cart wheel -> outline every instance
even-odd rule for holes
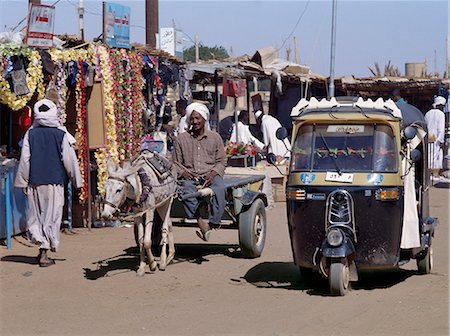
[[[348,265],[340,262],[331,263],[329,273],[329,281],[330,291],[332,295],[344,296],[348,290],[349,280],[349,270]]]
[[[416,260],[417,265],[419,274],[428,274],[432,271],[433,267],[433,250],[431,246],[429,246],[425,255],[421,258]]]
[[[260,256],[264,247],[266,235],[266,215],[264,203],[261,199],[256,199],[248,209],[240,214],[239,219],[239,242],[242,253],[245,257],[255,258]]]

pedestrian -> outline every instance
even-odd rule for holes
[[[186,114],[186,108],[188,104],[186,100],[182,99],[181,99],[176,102],[176,111],[179,117],[177,129],[176,127],[176,133],[177,135],[187,131],[187,127]]]
[[[199,211],[199,199],[194,197],[184,200],[183,205],[187,219],[196,219],[200,230],[196,232],[198,236],[205,241],[208,241],[211,233],[212,226],[220,223],[224,211],[225,203],[225,189],[223,177],[227,160],[222,140],[218,133],[208,130],[206,126],[209,119],[209,113],[208,109],[204,104],[198,103],[192,103],[186,107],[186,115],[188,122],[188,132],[185,132],[176,137],[174,143],[174,161],[177,167],[177,173],[185,194],[191,194],[204,187],[210,187],[214,193],[211,200],[209,219],[208,221],[201,218]]]
[[[439,177],[439,175],[442,171],[443,167],[443,153],[445,129],[445,116],[443,111],[446,103],[446,99],[442,96],[438,96],[434,98],[433,108],[425,114],[425,120],[427,125],[429,146],[429,158],[428,163],[434,177]]]
[[[403,104],[407,102],[401,97],[401,93],[400,89],[395,89],[392,91],[391,98],[396,104]]]
[[[258,148],[259,150],[263,150],[265,147],[264,143],[258,140],[251,132],[249,128],[249,112],[246,110],[240,110],[238,116],[238,121],[237,125],[233,125],[233,129],[231,135],[230,141],[238,143],[251,144]]]
[[[15,187],[21,188],[27,196],[28,203],[27,214],[27,228],[31,241],[39,246],[38,264],[42,267],[54,265],[54,260],[48,257],[48,251],[57,252],[60,241],[60,231],[64,202],[64,187],[68,176],[72,181],[74,188],[81,188],[81,176],[77,158],[73,147],[74,139],[60,124],[56,106],[53,102],[46,98],[37,102],[34,107],[34,119],[32,127],[28,129],[24,136],[20,160],[17,175],[15,181]]]
[[[263,141],[268,153],[273,153],[277,157],[277,161],[280,162],[284,161],[284,158],[290,157],[290,152],[291,146],[288,139],[280,140],[276,137],[276,131],[282,127],[280,123],[277,119],[272,116],[264,114],[260,109],[255,112],[255,118],[263,136]]]

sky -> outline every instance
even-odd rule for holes
[[[253,55],[258,48],[272,46],[278,49],[280,58],[286,58],[286,49],[291,48],[291,61],[293,61],[293,36],[297,38],[299,63],[311,67],[312,71],[326,76],[330,76],[330,64],[332,1],[306,0],[276,1],[248,0],[232,1],[185,1],[159,0],[159,27],[177,27],[185,32],[184,47],[191,47],[197,33],[201,43],[208,46],[223,46],[234,56],[246,54]],[[404,74],[406,63],[427,62],[429,72],[444,73],[446,61],[446,39],[450,34],[449,22],[450,12],[449,1],[353,1],[337,0],[335,77],[347,76],[364,77],[372,76],[368,67],[374,68],[375,61],[383,68],[389,61]],[[56,5],[55,34],[78,34],[77,0],[60,0]],[[0,31],[9,31],[27,16],[28,0],[0,0]],[[131,7],[131,41],[145,43],[145,0],[111,0],[111,2]],[[85,0],[85,35],[88,40],[101,34],[101,21],[102,3],[98,0]],[[57,0],[41,0],[42,4],[53,5]],[[19,28],[25,25],[26,20]]]

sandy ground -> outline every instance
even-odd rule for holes
[[[216,335],[220,334],[233,335],[448,335],[448,279],[449,188],[433,188],[431,192],[432,214],[441,218],[433,245],[435,266],[431,275],[417,276],[414,260],[396,271],[373,274],[354,286],[345,297],[327,297],[327,283],[320,279],[308,280],[302,278],[292,260],[287,229],[284,203],[278,203],[268,213],[269,232],[262,258],[244,260],[237,249],[237,231],[225,230],[215,232],[210,243],[201,242],[196,236],[193,228],[175,227],[177,258],[164,272],[158,271],[140,278],[135,275],[138,261],[131,228],[78,229],[76,235],[62,235],[61,251],[52,255],[57,259],[56,265],[49,268],[39,268],[33,259],[38,250],[21,237],[14,239],[11,251],[1,246],[0,293],[1,312],[0,335]]]

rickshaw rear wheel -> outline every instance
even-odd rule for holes
[[[264,203],[261,199],[256,199],[248,209],[239,215],[239,243],[243,256],[250,258],[255,258],[261,255],[265,244],[266,232],[266,215]]]
[[[330,291],[332,295],[344,296],[348,290],[349,282],[349,269],[348,265],[341,262],[333,262],[330,264],[329,275],[329,281]]]
[[[421,258],[416,259],[417,266],[419,274],[430,274],[433,268],[433,250],[431,246],[429,246],[425,255]]]

